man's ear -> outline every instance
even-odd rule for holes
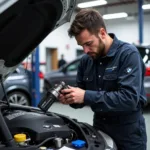
[[[106,32],[104,28],[100,28],[99,33],[99,37],[102,39],[104,39],[106,35]]]

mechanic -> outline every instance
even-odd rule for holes
[[[82,9],[76,16],[68,32],[70,37],[75,37],[78,44],[82,46],[85,54],[82,58],[79,65],[77,75],[77,87],[70,87],[61,91],[60,97],[60,101],[64,104],[70,104],[74,108],[81,108],[86,105],[89,105],[92,109],[94,113],[93,124],[95,128],[104,132],[113,138],[119,150],[146,150],[147,137],[146,133],[145,120],[142,114],[142,108],[146,103],[146,97],[144,89],[143,82],[145,71],[145,66],[141,57],[136,47],[128,43],[118,40],[114,34],[108,34],[106,28],[104,21],[100,13],[93,9]],[[131,33],[126,33],[130,35]]]

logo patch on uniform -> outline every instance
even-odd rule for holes
[[[112,66],[114,67],[107,68],[106,67],[105,72],[111,72],[117,69],[117,66]]]
[[[132,71],[132,67],[131,69],[130,67],[126,69],[126,72],[129,73]]]

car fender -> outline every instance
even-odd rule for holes
[[[31,94],[29,90],[29,89],[24,86],[16,85],[12,85],[14,86],[11,86],[6,89],[6,93],[9,93],[15,90],[22,91],[27,94],[30,98],[31,100]]]

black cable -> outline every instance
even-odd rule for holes
[[[33,146],[24,146],[22,147],[35,148],[35,147],[38,148],[44,144],[45,143],[49,141],[50,140],[52,140],[56,138],[57,137],[51,137],[44,140],[44,141],[37,145]]]
[[[5,90],[2,78],[2,75],[0,78],[1,85],[4,93],[4,98],[6,98],[6,101],[9,108],[10,108],[10,104]]]
[[[52,137],[48,138],[36,146],[38,147],[42,146],[42,145],[50,140],[52,140],[57,137]]]

